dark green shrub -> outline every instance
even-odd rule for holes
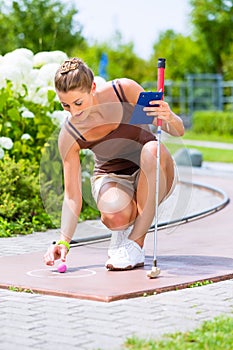
[[[14,235],[31,233],[34,231],[42,231],[54,227],[48,215],[45,213],[40,195],[38,173],[38,163],[23,159],[17,162],[6,154],[0,161],[0,237],[4,237]]]
[[[42,156],[40,164],[40,191],[45,210],[50,217],[53,223],[56,227],[60,227],[60,220],[63,200],[64,194],[63,171],[61,157],[58,150],[58,140],[60,129],[57,128],[46,143],[42,151]],[[94,166],[94,162],[92,152],[88,150],[82,150],[80,153],[80,157],[82,172],[82,209],[80,214],[79,221],[98,218],[100,214],[97,209],[96,204],[92,196],[91,192],[90,177],[93,172]]]
[[[199,133],[203,133],[221,135],[232,135],[233,137],[233,113],[231,112],[213,111],[198,111],[193,114],[193,124],[192,128],[194,132]]]

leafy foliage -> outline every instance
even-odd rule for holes
[[[210,111],[198,111],[194,113],[193,118],[193,131],[200,134],[205,133],[220,135],[233,135],[233,117],[232,112]]]
[[[0,4],[1,9],[0,20],[1,31],[0,46],[0,52],[3,54],[16,48],[26,47],[34,52],[43,51],[50,51],[59,49],[69,53],[70,49],[73,45],[81,46],[84,44],[84,40],[81,34],[82,29],[75,19],[78,11],[73,5],[68,5],[56,0],[20,0],[11,2],[11,7],[9,1],[7,9],[4,3]]]
[[[157,42],[153,45],[154,53],[150,59],[151,65],[158,60],[159,57],[166,57],[167,63],[166,78],[175,81],[179,80],[183,80],[187,74],[195,74],[205,72],[207,66],[210,72],[212,68],[211,61],[207,51],[205,54],[205,61],[203,58],[201,48],[198,42],[190,37],[186,37],[181,34],[177,34],[172,30],[168,30],[161,34]]]
[[[74,48],[72,52],[72,56],[78,56],[82,58],[92,69],[97,76],[99,73],[99,64],[101,56],[103,53],[107,54],[108,58],[107,74],[109,80],[115,79],[126,76],[125,77],[133,79],[140,83],[147,80],[151,81],[155,79],[155,73],[151,70],[148,62],[137,56],[134,52],[134,47],[133,43],[124,43],[121,34],[117,31],[110,42],[101,43],[101,44],[96,43],[90,47],[86,47],[86,49],[82,50],[79,48]]]
[[[192,7],[192,23],[194,24],[196,36],[200,42],[203,42],[205,46],[205,53],[207,52],[211,57],[216,73],[223,73],[224,61],[224,56],[229,55],[233,45],[233,33],[232,29],[233,25],[233,0],[190,0]]]
[[[1,199],[0,208],[0,237],[4,237],[14,235],[31,233],[34,231],[42,231],[54,227],[48,215],[45,213],[42,201],[40,196],[38,174],[38,164],[34,161],[26,159],[22,159],[17,162],[6,154],[3,159],[0,160],[0,195]]]

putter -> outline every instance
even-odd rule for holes
[[[154,239],[153,256],[153,265],[151,271],[147,272],[147,277],[151,278],[155,278],[160,274],[160,270],[157,266],[157,242],[158,220],[158,204],[159,192],[160,170],[160,152],[161,136],[161,132],[162,120],[158,118],[157,123],[158,127],[157,128],[157,144],[156,165],[156,179],[155,200],[155,215],[154,234],[153,241]],[[165,63],[166,59],[162,58],[158,58],[158,71],[157,90],[160,91],[164,92],[164,79]]]

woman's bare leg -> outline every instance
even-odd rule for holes
[[[156,168],[157,142],[155,141],[148,142],[143,148],[141,155],[141,169],[138,182],[136,201],[134,195],[117,183],[111,182],[104,184],[100,191],[97,206],[101,213],[101,220],[111,231],[124,230],[134,223],[133,228],[129,236],[129,239],[133,240],[139,244],[142,248],[146,234],[152,223],[155,213],[155,198],[156,176]],[[174,168],[173,159],[165,147],[161,144],[160,170],[159,203],[161,203],[162,199],[166,196],[172,186],[174,175]]]
[[[122,187],[119,183],[109,182],[103,186],[100,191],[97,205],[99,210],[101,213],[101,219],[104,224],[111,230],[123,230],[127,228],[134,222],[137,214],[137,208],[134,196],[134,193],[130,193],[130,191]]]
[[[149,142],[143,147],[141,155],[141,170],[138,182],[137,193],[137,205],[138,215],[135,221],[132,232],[128,238],[137,242],[142,248],[146,234],[152,223],[155,213],[155,198],[156,176],[156,166],[157,142],[155,141]],[[161,143],[160,170],[159,195],[159,203],[161,203],[162,199],[166,196],[172,186],[174,175],[174,170],[173,159],[165,147]]]

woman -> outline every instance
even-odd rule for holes
[[[108,82],[97,90],[92,70],[80,58],[73,58],[64,62],[55,74],[55,88],[60,101],[64,109],[70,112],[70,117],[65,121],[59,136],[59,148],[63,163],[65,191],[61,219],[61,230],[60,241],[49,247],[44,259],[46,264],[52,266],[57,259],[65,261],[69,248],[69,243],[73,236],[82,205],[81,178],[81,168],[79,155],[80,149],[92,149],[95,159],[95,167],[93,176],[91,180],[93,197],[101,214],[101,220],[112,232],[111,246],[108,250],[108,259],[105,265],[108,270],[125,270],[144,265],[144,254],[143,245],[148,230],[153,220],[155,209],[156,152],[157,146],[156,137],[147,125],[130,125],[129,123],[133,108],[137,101],[140,92],[144,91],[140,85],[132,80],[124,78]],[[162,100],[149,102],[151,106],[143,108],[148,116],[154,116],[153,124],[157,127],[157,116],[162,120],[162,130],[174,136],[182,136],[184,132],[184,127],[181,119],[171,111],[169,104]],[[173,158],[162,143],[161,146],[159,203],[165,200],[174,189],[176,181]]]

